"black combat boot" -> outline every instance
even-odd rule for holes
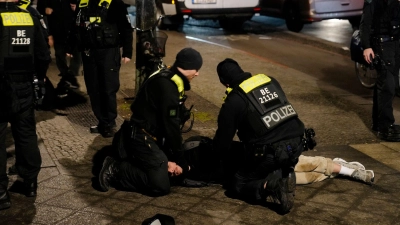
[[[26,197],[36,197],[37,193],[37,180],[32,180],[34,181],[24,181],[23,185],[24,189],[24,193]]]
[[[102,191],[107,192],[110,188],[113,181],[114,179],[115,181],[116,172],[117,174],[119,168],[118,167],[116,160],[109,156],[107,156],[104,161],[103,164],[103,166],[99,174],[99,180],[100,188]]]
[[[7,190],[2,190],[4,191],[0,191],[0,210],[7,209],[11,207],[10,195],[9,194]]]
[[[284,173],[282,178],[277,178],[275,177],[267,181],[266,189],[265,190],[274,201],[275,202],[279,204],[279,209],[280,213],[285,214],[289,212],[293,206],[294,204],[294,197],[296,182],[295,174],[292,168],[288,173]]]
[[[400,142],[400,126],[398,125],[393,124],[388,127],[384,129],[379,129],[378,133],[378,137],[383,140],[385,141],[394,142]]]

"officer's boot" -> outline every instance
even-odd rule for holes
[[[109,156],[107,156],[104,161],[103,164],[103,166],[99,174],[99,179],[100,189],[105,192],[108,191],[111,186],[111,185],[116,178],[116,174],[118,173],[119,167],[119,166],[116,160]]]
[[[24,189],[24,193],[26,197],[36,197],[37,193],[37,189],[38,185],[37,184],[37,180],[26,180],[28,181],[24,181],[23,184]]]
[[[280,213],[285,214],[289,212],[293,206],[294,204],[294,200],[295,186],[296,180],[294,171],[291,168],[291,171],[287,172],[284,171],[283,174],[281,178],[274,176],[267,180],[266,189],[265,189],[269,194],[275,202],[279,204],[279,209]]]
[[[6,209],[11,207],[10,195],[9,194],[6,188],[4,188],[0,186],[0,210]]]

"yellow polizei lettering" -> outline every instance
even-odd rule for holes
[[[32,26],[34,25],[33,20],[29,13],[21,12],[12,12],[8,13],[1,13],[1,15],[4,27],[5,26]]]
[[[252,90],[257,87],[270,82],[271,80],[269,77],[263,74],[257,74],[259,75],[255,75],[248,79],[243,82],[239,85],[243,90],[246,93],[250,92]]]

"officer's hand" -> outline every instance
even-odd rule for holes
[[[70,6],[73,12],[74,11],[76,10],[76,4],[70,4]]]
[[[68,53],[66,53],[66,56],[69,57],[73,58],[73,55]]]
[[[373,51],[372,48],[368,48],[364,50],[363,53],[364,58],[366,62],[370,64],[372,61],[372,60],[375,56]]]
[[[54,43],[54,40],[52,35],[49,35],[48,38],[48,43],[50,47],[53,47]]]
[[[203,181],[198,181],[185,178],[185,179],[182,180],[181,185],[182,186],[187,187],[198,188],[208,186],[208,183],[207,183]]]
[[[125,64],[129,62],[131,59],[126,57],[123,57],[122,60]]]
[[[174,162],[169,161],[168,164],[168,171],[169,173],[172,177],[181,175],[183,173],[183,169],[178,165]]]
[[[51,15],[53,11],[53,9],[48,7],[46,8],[45,9],[45,14],[47,15]]]

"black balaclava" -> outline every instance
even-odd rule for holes
[[[217,73],[219,77],[221,83],[225,85],[227,84],[231,87],[238,85],[245,80],[251,77],[251,74],[243,71],[239,65],[236,61],[230,58],[226,58],[226,59],[219,63],[217,67]]]

